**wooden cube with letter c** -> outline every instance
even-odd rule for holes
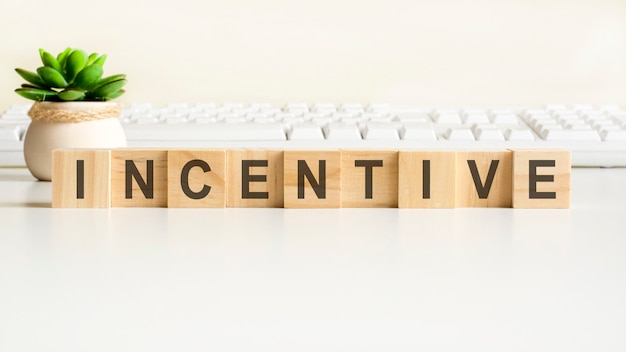
[[[226,150],[169,150],[168,155],[168,207],[194,208],[201,207],[225,207],[226,203]]]

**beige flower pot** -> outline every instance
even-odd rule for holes
[[[27,167],[33,176],[42,181],[50,181],[52,177],[52,150],[66,148],[112,148],[127,147],[126,136],[119,120],[120,109],[118,104],[113,102],[41,102],[34,105],[29,114],[33,120],[27,130],[24,141],[24,155]]]

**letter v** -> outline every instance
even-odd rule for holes
[[[467,160],[468,165],[479,197],[481,199],[487,199],[492,185],[499,162],[499,160],[492,160],[490,166],[486,180],[484,184],[482,184],[475,160]]]

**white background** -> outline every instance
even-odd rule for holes
[[[22,81],[13,69],[17,67],[35,70],[39,65],[37,49],[41,47],[56,53],[68,46],[109,54],[104,74],[128,73],[127,92],[120,102],[152,102],[158,105],[179,101],[250,102],[331,101],[383,102],[423,105],[536,105],[552,102],[575,103],[624,103],[626,95],[626,2],[618,0],[439,0],[339,1],[335,0],[297,1],[266,0],[202,1],[195,0],[157,1],[114,0],[94,2],[31,0],[0,0],[0,30],[2,41],[0,60],[0,108],[27,101],[12,92]]]

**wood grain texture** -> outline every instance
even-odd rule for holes
[[[111,206],[110,150],[54,150],[53,154],[52,173],[52,207],[57,208],[107,208]]]
[[[456,152],[452,151],[399,151],[398,198],[398,208],[454,208],[456,204],[456,177],[457,171]]]
[[[367,207],[397,207],[398,203],[398,151],[370,150],[342,150],[341,155],[342,160],[341,171],[341,206],[354,208]]]
[[[167,207],[186,208],[217,208],[226,206],[226,150],[169,150],[167,158],[168,168]]]
[[[282,208],[284,203],[284,195],[283,191],[284,185],[283,173],[284,161],[284,150],[263,150],[241,149],[241,150],[227,150],[227,172],[228,176],[227,207],[263,207]]]
[[[513,150],[513,208],[570,208],[571,159],[571,153],[567,150]]]
[[[284,153],[284,208],[337,208],[341,206],[341,151],[315,151],[311,150],[301,151],[286,150]],[[325,172],[320,172],[320,166],[325,169]],[[304,176],[302,175],[308,175],[310,179]]]
[[[111,202],[113,207],[167,207],[167,151],[154,149],[116,149],[111,151]],[[150,191],[148,195],[144,194],[139,185],[140,181],[130,176],[131,186],[128,190],[126,186],[127,176],[127,160],[136,169],[142,181],[146,183],[146,189]],[[148,175],[150,171],[152,174],[152,182],[148,182]],[[147,166],[151,164],[151,169]]]
[[[456,207],[511,207],[512,203],[512,151],[468,151],[468,152],[457,152],[457,188]]]

